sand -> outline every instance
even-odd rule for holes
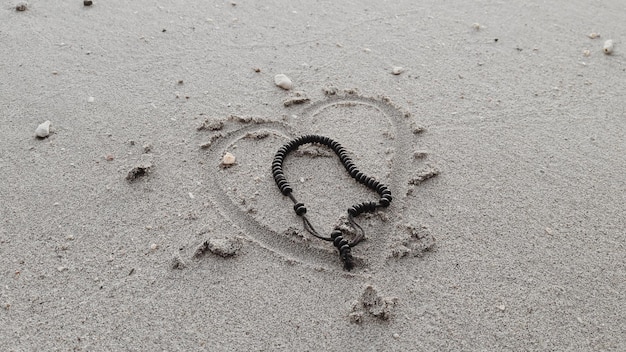
[[[0,11],[0,344],[7,351],[51,350],[376,351],[626,351],[626,216],[626,108],[625,11],[622,1],[497,2],[493,1],[298,2],[113,1],[80,2],[29,1],[27,11],[15,11],[16,2],[5,1]],[[306,233],[289,200],[280,194],[270,174],[273,153],[291,137],[311,133],[326,135],[343,144],[361,170],[389,185],[395,199],[389,208],[358,219],[368,239],[352,249],[357,267],[345,272],[335,247]],[[376,195],[350,178],[329,149],[308,145],[286,159],[285,172],[319,232],[328,234],[336,224],[350,236],[351,227],[344,225],[347,207],[362,201],[376,201]],[[293,81],[293,90],[285,91],[273,83],[279,73]],[[34,137],[38,125],[51,120],[49,137]],[[604,41],[614,40],[612,55],[603,54]],[[226,152],[236,157],[233,165],[220,165]]]

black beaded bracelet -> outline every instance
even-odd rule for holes
[[[294,210],[298,216],[302,217],[305,229],[314,236],[326,241],[331,241],[338,250],[346,270],[351,270],[355,264],[351,253],[351,248],[357,245],[365,237],[364,230],[353,219],[364,212],[372,212],[381,207],[388,207],[392,200],[391,192],[387,186],[360,171],[348,155],[346,149],[337,142],[328,137],[316,135],[305,135],[296,138],[282,146],[276,153],[272,165],[272,173],[275,181],[282,194],[289,197],[294,204]],[[298,202],[292,194],[293,190],[286,178],[283,171],[283,165],[285,157],[300,146],[309,143],[321,144],[332,149],[339,158],[351,177],[379,194],[380,198],[377,202],[363,202],[348,208],[348,219],[352,227],[359,232],[351,242],[345,239],[341,230],[336,226],[329,237],[320,235],[314,228],[306,216],[307,209],[303,203]]]

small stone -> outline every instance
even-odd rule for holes
[[[393,67],[392,72],[392,74],[397,75],[399,75],[404,72],[404,68],[403,67],[395,66],[397,67]]]
[[[290,78],[283,74],[277,74],[274,78],[275,84],[279,87],[286,90],[289,90],[293,88],[293,84]]]
[[[154,243],[152,245],[151,243],[150,249],[153,251],[157,250],[159,248],[158,244]]]
[[[473,23],[472,26],[473,29],[478,31],[479,30],[481,29],[481,25],[478,23]]]
[[[497,306],[498,310],[501,310],[499,311],[504,312],[506,308],[505,305],[501,305]]]
[[[393,336],[393,338],[397,339],[401,337],[400,336],[398,333],[394,333]]]
[[[222,159],[221,166],[227,168],[225,167],[229,167],[235,164],[236,160],[236,158],[232,153],[228,152],[226,152],[223,157]]]
[[[590,33],[588,36],[590,39],[596,39],[600,37],[600,34],[595,32]]]
[[[26,2],[20,2],[16,4],[15,10],[19,12],[26,11],[28,8],[28,3]]]
[[[113,161],[114,159],[114,155],[110,154],[108,154],[105,156],[105,160],[108,161]]]
[[[57,266],[57,270],[60,272],[63,272],[68,270],[68,268],[63,266],[59,266],[58,268]]]
[[[590,50],[585,50],[584,49],[583,54],[585,57],[589,57],[591,54]]]
[[[144,145],[143,144],[143,149],[144,153],[148,153],[151,152],[153,147],[152,144],[148,143]]]
[[[49,136],[50,132],[50,124],[52,123],[48,120],[40,124],[37,128],[35,132],[35,135],[39,138],[45,138]]]
[[[95,100],[95,98],[91,96],[90,97],[89,96],[87,100],[89,103],[93,103]]]
[[[84,6],[89,6],[93,5],[93,1],[91,0],[84,0]]]
[[[253,69],[256,73],[260,73],[261,71],[261,69],[257,67],[253,68]]]
[[[610,40],[605,41],[603,48],[604,53],[608,55],[612,54],[613,53],[614,45],[613,40],[612,40],[608,39]]]

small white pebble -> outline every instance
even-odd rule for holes
[[[44,138],[50,135],[50,126],[51,122],[49,121],[45,121],[38,126],[35,132],[36,136],[40,138]]]
[[[397,333],[394,333],[393,336],[393,338],[397,339],[401,336]]]
[[[476,30],[480,30],[481,29],[481,25],[478,23],[473,23],[472,26],[472,28]]]
[[[505,305],[501,305],[497,306],[498,309],[499,310],[503,312],[504,312],[506,308]]]
[[[363,51],[365,52],[369,52],[367,53],[371,52],[371,49],[369,48],[364,48]]]
[[[156,243],[152,243],[154,244],[151,244],[150,249],[154,251],[154,250],[158,249],[158,245]]]
[[[232,153],[228,152],[226,152],[223,157],[222,160],[222,165],[225,166],[231,166],[236,163],[236,158]]]
[[[612,54],[614,48],[614,44],[612,39],[611,41],[610,39],[606,41],[605,42],[603,48],[604,53],[608,55]]]
[[[598,33],[593,32],[591,33],[587,36],[591,39],[595,39],[600,37],[600,34]]]
[[[392,74],[397,75],[399,75],[404,72],[404,68],[403,67],[395,66],[397,67],[393,67],[392,72]]]
[[[302,183],[306,182],[304,181],[306,180],[302,177],[298,180]]]
[[[95,98],[90,96],[90,98],[89,96],[87,100],[89,103],[93,103],[95,100]]]
[[[277,74],[274,78],[275,84],[279,87],[286,90],[289,90],[293,88],[293,84],[290,78],[283,74]]]
[[[63,272],[67,270],[68,270],[67,267],[66,267],[61,266],[57,267],[57,269],[59,272]]]
[[[190,191],[188,194],[190,198],[190,199],[194,199],[195,197]]]
[[[585,57],[589,57],[591,54],[590,50],[586,49],[588,50],[584,50],[583,53],[583,54]]]

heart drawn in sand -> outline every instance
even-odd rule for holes
[[[371,215],[359,217],[359,222],[365,231],[367,240],[352,250],[357,264],[357,269],[375,265],[393,256],[403,256],[410,250],[411,234],[397,226],[397,219],[401,219],[406,196],[410,186],[407,182],[414,171],[413,142],[419,129],[412,127],[409,114],[401,111],[384,98],[376,99],[349,94],[330,96],[325,100],[311,104],[285,120],[275,121],[260,119],[232,117],[225,121],[207,121],[203,127],[213,132],[210,141],[202,147],[208,154],[210,178],[214,183],[209,196],[223,216],[247,238],[288,260],[322,268],[341,270],[342,266],[336,250],[331,243],[320,240],[304,231],[301,220],[293,211],[293,203],[281,194],[272,178],[271,165],[275,152],[286,142],[299,135],[314,134],[326,136],[342,144],[360,170],[387,185],[391,189],[394,199],[391,207]],[[337,224],[348,232],[352,229],[345,224],[347,208],[357,203],[378,200],[378,195],[352,179],[330,148],[314,145],[306,145],[291,153],[284,163],[285,174],[290,181],[295,196],[308,207],[307,216],[319,232],[327,236]],[[226,165],[219,163],[227,153],[230,160]],[[232,155],[237,159],[233,165]]]

